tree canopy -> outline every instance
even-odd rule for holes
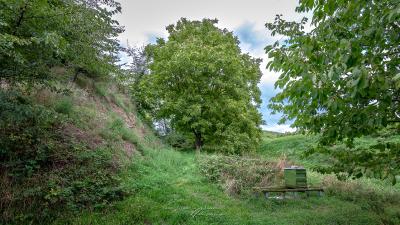
[[[319,151],[333,155],[338,161],[332,168],[325,168],[325,171],[344,172],[357,177],[367,175],[384,178],[388,177],[394,180],[400,169],[400,145],[392,142],[383,142],[371,147],[355,149],[331,150],[321,147],[343,141],[352,149],[355,138],[374,133],[388,127],[395,127],[399,125],[400,119],[400,5],[398,0],[371,1],[341,0],[304,0],[297,8],[298,13],[312,12],[311,25],[304,17],[300,23],[285,21],[281,14],[276,17],[275,22],[265,24],[271,30],[273,35],[282,35],[285,39],[265,48],[272,60],[267,67],[282,74],[274,86],[283,90],[272,99],[270,106],[275,112],[279,111],[284,113],[283,121],[294,120],[293,125],[301,130],[321,134]],[[307,32],[306,27],[312,27]]]
[[[260,114],[257,109],[261,102],[259,89],[257,85],[261,76],[259,65],[261,60],[253,58],[247,54],[243,54],[238,46],[239,41],[233,34],[225,29],[221,30],[215,26],[216,20],[205,19],[201,21],[190,21],[182,18],[176,24],[167,27],[169,34],[168,40],[158,39],[156,44],[147,46],[146,50],[150,59],[150,75],[144,77],[142,84],[142,93],[152,93],[146,96],[151,103],[154,114],[154,118],[167,120],[174,130],[186,135],[191,135],[195,141],[196,149],[204,148],[232,153],[238,153],[254,150],[259,142],[261,131],[259,126],[262,122]]]
[[[121,11],[120,4],[111,0],[29,0],[0,0],[0,76],[10,81],[22,80],[27,81],[45,81],[50,79],[50,69],[55,66],[65,66],[94,75],[106,75],[115,69],[116,55],[119,49],[116,37],[123,30],[116,21],[112,19],[112,15]]]

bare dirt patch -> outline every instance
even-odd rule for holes
[[[112,109],[112,111],[116,113],[124,120],[126,124],[129,128],[133,128],[136,127],[136,120],[134,116],[130,114],[128,114],[120,107],[115,104],[116,103],[110,102],[110,105]]]
[[[129,142],[125,141],[123,147],[124,151],[129,158],[131,158],[135,155],[137,155],[141,153],[137,150],[135,145]]]
[[[139,139],[140,137],[142,140],[146,133],[146,130],[144,126],[137,123],[137,120],[135,115],[131,112],[127,113],[126,111],[114,103],[113,102],[109,102],[109,103],[111,107],[112,111],[119,115],[124,121],[128,128],[133,129],[134,129],[139,137]]]
[[[72,124],[65,124],[62,128],[62,133],[66,136],[72,139],[74,139],[78,142],[83,143],[90,149],[94,149],[100,146],[104,143],[103,139],[98,135],[92,133],[81,129]]]

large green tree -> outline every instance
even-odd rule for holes
[[[321,134],[319,151],[329,154],[337,159],[335,165],[324,171],[345,172],[356,177],[367,175],[383,178],[388,177],[394,179],[400,168],[400,145],[392,142],[381,142],[374,146],[353,148],[355,138],[375,133],[385,128],[398,126],[400,121],[400,5],[398,0],[302,0],[296,11],[303,13],[307,12],[312,13],[311,25],[305,17],[300,23],[285,21],[280,14],[276,17],[275,22],[265,24],[272,34],[283,36],[282,40],[265,48],[272,60],[268,65],[268,69],[282,73],[275,85],[283,90],[271,100],[270,108],[284,113],[283,121],[294,119],[293,125],[301,130]],[[348,148],[339,149],[323,148],[339,141],[344,141]]]
[[[218,21],[206,19],[199,21],[190,21],[182,18],[177,24],[168,26],[169,36],[167,40],[159,38],[156,44],[147,46],[147,50],[151,62],[149,66],[151,73],[145,77],[142,86],[151,93],[156,100],[153,106],[154,115],[156,119],[168,120],[174,130],[192,136],[197,150],[203,147],[210,149],[232,153],[239,153],[255,149],[260,139],[260,132],[261,116],[257,109],[261,102],[259,89],[257,85],[261,76],[259,67],[260,59],[255,59],[246,54],[241,53],[238,39],[230,32],[225,29],[221,30],[215,25]]]
[[[116,37],[122,30],[117,21],[113,20],[112,15],[121,11],[120,4],[112,0],[0,0],[0,78],[4,78],[10,81],[48,81],[51,77],[51,67],[60,66],[71,68],[77,73],[84,72],[95,75],[106,75],[115,70],[115,64],[119,47]]]

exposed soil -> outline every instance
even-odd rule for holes
[[[62,128],[62,132],[64,135],[81,143],[84,143],[87,147],[91,149],[95,149],[104,143],[103,139],[98,135],[92,133],[81,129],[72,124],[65,124]]]
[[[135,145],[129,142],[125,141],[124,144],[123,148],[128,157],[131,158],[135,155],[139,154],[141,153],[137,150]]]
[[[113,102],[109,102],[110,105],[113,111],[114,112],[118,114],[125,122],[126,124],[129,128],[133,128],[136,127],[136,120],[134,116],[126,113],[122,108],[118,106],[114,103]]]

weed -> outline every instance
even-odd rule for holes
[[[86,76],[84,76],[80,75],[79,77],[78,75],[75,81],[75,82],[80,88],[85,89],[90,87],[92,82],[93,81]]]
[[[113,115],[111,120],[108,123],[108,124],[101,134],[105,139],[112,141],[117,141],[122,140],[127,141],[135,145],[138,150],[141,151],[145,148],[144,147],[138,136],[136,135],[135,131],[127,127],[123,119],[115,115]]]
[[[104,97],[108,95],[107,87],[106,83],[102,82],[95,82],[94,85],[94,90],[97,95],[101,97]]]
[[[123,109],[124,109],[125,113],[126,111],[127,113],[131,111],[128,106],[128,105],[130,105],[125,103],[123,98],[121,94],[112,93],[111,98],[111,99],[115,104]]]
[[[73,112],[73,103],[71,98],[66,96],[62,98],[55,102],[54,109],[56,112],[64,114],[69,115]]]

